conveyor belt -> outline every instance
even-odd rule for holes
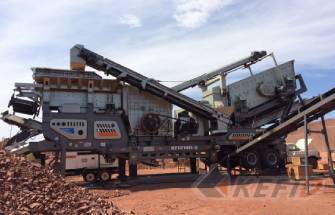
[[[202,82],[208,81],[218,76],[219,75],[226,75],[231,72],[239,68],[246,67],[251,65],[260,60],[266,56],[266,51],[256,51],[251,53],[251,55],[247,57],[235,62],[225,66],[219,69],[203,75],[197,77],[187,81],[179,84],[171,88],[174,90],[178,92],[182,91],[191,87],[193,87],[197,85]]]
[[[11,125],[15,125],[22,129],[34,129],[40,131],[42,131],[42,123],[36,120],[32,119],[26,119],[22,117],[16,115],[10,114],[7,112],[3,112],[2,115],[1,119],[5,122]]]
[[[303,126],[304,116],[306,116],[308,122],[312,121],[322,116],[335,109],[335,88],[334,88],[319,96],[313,99],[307,104],[306,104],[299,110],[290,114],[288,118],[284,121],[279,124],[270,127],[262,134],[254,138],[254,139],[238,148],[234,153],[239,153],[258,143],[262,142],[268,139],[282,136],[291,132],[297,129],[302,126]]]
[[[30,138],[38,135],[42,133],[42,123],[38,121],[31,119],[27,119],[14,115],[7,113],[9,112],[4,112],[6,113],[3,113],[1,119],[5,122],[11,125],[15,125],[19,127],[21,130],[15,135],[8,140],[6,144],[6,150],[11,151],[16,148],[21,147],[26,144],[25,141]]]
[[[212,108],[206,105],[192,99],[191,98],[179,93],[174,90],[163,85],[154,80],[140,74],[132,70],[104,57],[93,52],[85,48],[81,45],[77,45],[70,51],[75,51],[78,57],[84,60],[87,65],[95,69],[105,72],[105,74],[114,76],[120,80],[124,81],[140,89],[162,98],[169,102],[195,114],[204,118],[211,120],[220,120],[224,122],[229,123],[229,119],[226,118],[223,113],[219,112]]]

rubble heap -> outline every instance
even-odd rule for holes
[[[6,154],[4,150],[0,150],[0,214],[117,214],[125,214],[108,201],[91,193],[86,189],[77,186],[72,183],[67,182],[53,168],[44,168],[27,160],[23,157]]]

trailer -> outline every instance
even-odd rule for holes
[[[66,152],[66,165],[65,167],[66,175],[82,175],[84,181],[92,183],[99,178],[104,181],[108,181],[111,180],[113,174],[117,174],[118,170],[118,163],[117,159],[108,160],[102,155],[97,154],[90,151],[82,151],[78,152]]]
[[[301,75],[295,73],[293,60],[278,65],[273,54],[268,54],[264,51],[254,52],[249,56],[238,61],[170,88],[151,78],[145,76],[87,49],[81,45],[75,45],[70,52],[71,69],[32,68],[34,83],[17,83],[10,105],[15,113],[4,112],[2,119],[8,123],[17,125],[22,129],[17,135],[23,137],[11,140],[11,144],[6,147],[9,151],[17,153],[32,153],[59,152],[64,171],[66,166],[66,153],[73,151],[87,151],[103,155],[108,160],[118,159],[118,176],[121,180],[126,176],[125,165],[128,160],[130,177],[137,177],[137,163],[157,159],[190,159],[191,173],[197,173],[196,158],[211,166],[220,165],[229,169],[239,166],[246,169],[273,169],[278,170],[284,166],[286,157],[285,137],[291,131],[303,125],[301,120],[306,116],[309,121],[325,115],[335,108],[335,94],[333,89],[318,97],[303,100],[301,94],[307,90]],[[41,108],[42,122],[38,122],[40,126],[37,130],[33,119],[24,119],[19,123],[8,118],[18,112],[34,116],[38,115]],[[251,76],[230,84],[226,84],[226,76],[241,69],[248,69]],[[197,101],[181,93],[184,90],[198,85],[202,91],[202,101]],[[253,72],[251,67],[266,58],[273,58],[273,66],[258,73]],[[85,71],[86,65],[113,77],[116,79],[104,79],[95,72]],[[44,140],[33,142],[25,141],[36,133],[43,133]],[[93,179],[106,179],[96,172]],[[173,116],[173,105],[179,107]]]

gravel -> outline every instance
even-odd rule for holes
[[[39,164],[28,161],[25,157],[20,156],[10,155],[0,149],[0,214],[87,214],[128,214],[119,209],[110,201],[105,198],[91,193],[86,189],[78,186],[70,182],[68,182],[51,167],[41,167]]]

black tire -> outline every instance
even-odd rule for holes
[[[91,171],[88,171],[83,173],[83,178],[85,182],[91,183],[96,182],[97,178],[97,174]]]
[[[109,171],[105,170],[101,170],[99,174],[99,179],[104,182],[110,181],[111,179],[111,173]]]
[[[247,169],[253,169],[259,166],[260,161],[260,157],[258,152],[255,150],[250,150],[246,151],[241,154],[242,166],[243,167]]]
[[[277,168],[280,164],[281,159],[280,158],[278,151],[273,149],[266,149],[262,155],[261,157],[262,161],[262,165],[267,168]]]
[[[312,166],[313,169],[317,169],[318,165],[318,159],[315,157],[309,157],[308,160],[308,164]]]

